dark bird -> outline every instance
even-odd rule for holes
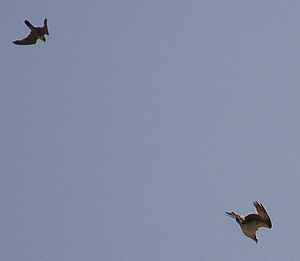
[[[256,201],[252,203],[255,206],[257,213],[254,213],[246,215],[245,217],[234,212],[224,212],[230,217],[235,218],[237,222],[240,226],[242,230],[245,235],[253,240],[257,243],[258,239],[256,235],[256,231],[261,227],[272,228],[272,225],[271,220],[268,214],[263,205]]]
[[[49,33],[47,23],[47,19],[48,18],[44,19],[44,26],[42,27],[36,27],[31,24],[28,20],[25,20],[24,23],[29,27],[31,31],[30,32],[26,37],[21,40],[19,40],[13,41],[14,44],[19,45],[28,45],[35,44],[37,41],[39,39],[45,42],[46,42],[45,34],[49,35]]]

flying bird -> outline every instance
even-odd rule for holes
[[[256,201],[252,203],[255,207],[257,213],[254,213],[246,215],[245,217],[234,212],[224,212],[230,217],[235,218],[237,222],[240,226],[242,230],[245,235],[253,240],[257,243],[258,239],[256,235],[256,231],[261,227],[272,228],[272,225],[271,220],[268,214],[263,205]]]
[[[42,41],[46,42],[45,34],[49,35],[49,33],[47,23],[47,19],[48,18],[44,19],[44,26],[42,27],[36,27],[31,24],[28,20],[25,20],[24,22],[30,29],[31,30],[29,34],[24,38],[20,40],[13,41],[14,44],[19,45],[31,45],[36,43],[38,39],[42,40]]]

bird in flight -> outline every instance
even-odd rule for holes
[[[46,42],[45,34],[49,35],[49,33],[47,23],[47,19],[48,18],[44,19],[44,26],[42,27],[36,27],[34,26],[27,20],[24,21],[25,23],[30,29],[31,30],[29,34],[24,38],[20,40],[17,40],[13,41],[14,44],[19,45],[31,45],[36,43],[38,39],[42,40],[42,41]]]
[[[271,220],[268,214],[263,205],[256,201],[252,203],[255,207],[257,213],[254,213],[246,215],[245,217],[234,212],[224,212],[230,217],[235,218],[237,222],[240,226],[242,230],[245,235],[253,240],[257,243],[258,239],[256,235],[256,231],[261,227],[272,228],[272,225]]]

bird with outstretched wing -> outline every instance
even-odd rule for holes
[[[245,217],[234,212],[224,212],[230,217],[235,218],[237,222],[240,226],[242,230],[245,235],[253,240],[257,243],[258,239],[256,235],[256,231],[261,227],[272,228],[272,223],[270,218],[266,210],[263,205],[256,201],[252,203],[255,207],[257,213],[254,213],[246,215]]]
[[[46,19],[48,18],[44,19],[44,26],[42,27],[36,27],[31,24],[28,20],[25,20],[24,22],[30,29],[31,30],[29,34],[24,38],[20,40],[17,40],[13,41],[14,44],[19,45],[31,45],[36,43],[38,39],[42,40],[42,41],[46,42],[45,34],[49,35],[48,27],[47,22],[48,20]]]

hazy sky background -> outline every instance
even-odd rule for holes
[[[0,105],[1,134],[0,139],[1,203],[0,260],[117,260],[298,260],[300,253],[299,215],[300,123],[299,54],[300,6],[298,1],[46,1],[18,1],[4,1],[1,6],[0,71],[1,82]],[[223,214],[233,210],[242,215],[255,211],[252,202],[256,200],[263,203],[272,218],[273,226],[271,230],[263,228],[258,231],[259,244],[243,235],[237,223]],[[50,34],[46,43],[39,41],[34,46],[16,46],[11,41],[27,36],[29,30],[24,23],[25,18],[38,27],[47,16]]]

